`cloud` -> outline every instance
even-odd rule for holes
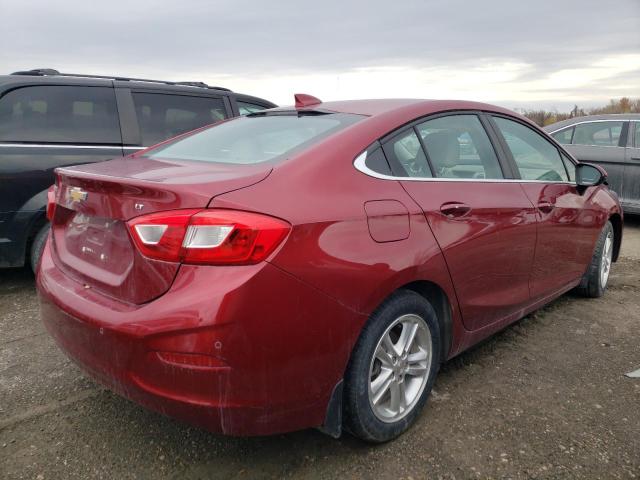
[[[69,71],[217,82],[239,91],[265,96],[277,102],[288,102],[294,90],[306,91],[332,99],[352,95],[360,98],[401,96],[475,98],[488,101],[541,102],[567,98],[594,101],[617,94],[637,95],[640,76],[637,54],[640,50],[640,1],[620,0],[614,6],[600,0],[580,0],[520,2],[510,0],[388,1],[373,0],[306,2],[289,0],[275,1],[130,1],[114,0],[109,2],[0,0],[0,16],[4,19],[1,34],[0,68],[5,71],[47,66]],[[619,89],[610,86],[624,77]],[[631,62],[621,69],[622,62]]]

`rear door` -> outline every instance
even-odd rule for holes
[[[608,172],[608,182],[611,189],[624,199],[625,161],[626,132],[628,127],[628,122],[615,120],[611,121],[598,120],[575,124],[571,145],[566,145],[567,150],[574,155],[574,157],[583,162],[595,163],[602,166]]]
[[[585,271],[593,250],[594,238],[598,233],[595,220],[596,212],[589,210],[589,192],[579,192],[575,183],[575,167],[569,158],[563,158],[561,151],[548,139],[523,122],[510,118],[493,115],[492,120],[506,150],[516,168],[516,173],[521,180],[520,184],[537,211],[538,222],[535,260],[531,272],[530,287],[532,299],[536,300],[555,293],[581,277]]]
[[[640,121],[635,121],[630,123],[628,145],[625,151],[625,158],[626,160],[624,173],[625,181],[624,183],[621,202],[625,210],[636,213],[640,213]]]
[[[96,162],[122,156],[120,125],[113,87],[103,86],[82,86],[32,85],[9,90],[0,97],[0,219],[0,241],[2,248],[10,250],[12,245],[22,252],[26,226],[36,214],[44,209],[46,202],[46,191],[54,182],[53,169],[57,167]]]
[[[470,330],[476,330],[515,313],[530,301],[528,282],[534,256],[536,229],[535,211],[519,184],[505,180],[511,174],[501,163],[479,116],[473,113],[458,113],[432,118],[403,131],[384,143],[384,149],[395,175],[406,178],[400,181],[406,190],[422,208],[445,257],[457,294],[465,325]]]
[[[17,211],[35,194],[48,188],[53,182],[53,168],[80,163],[88,163],[115,157],[122,156],[120,127],[113,88],[102,87],[36,85],[10,90],[0,98],[0,173],[4,186],[0,191],[0,211]]]

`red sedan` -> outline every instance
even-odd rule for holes
[[[261,435],[314,427],[336,436],[344,429],[365,440],[379,442],[395,438],[413,423],[427,400],[440,364],[575,287],[589,297],[602,296],[621,243],[623,217],[617,198],[606,186],[606,173],[598,167],[576,162],[561,146],[525,118],[496,106],[463,101],[381,100],[322,103],[311,96],[298,95],[296,106],[259,112],[184,135],[124,159],[58,170],[48,209],[53,228],[37,274],[43,322],[60,347],[88,373],[117,392],[149,408],[228,435]]]

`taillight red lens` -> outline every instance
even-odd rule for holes
[[[47,201],[46,216],[49,221],[52,221],[55,212],[56,202],[56,195],[57,187],[55,184],[48,188],[47,195]]]
[[[256,213],[231,210],[195,210],[189,209],[155,213],[134,218],[128,222],[130,231],[136,245],[143,255],[160,260],[193,264],[221,265],[236,264],[254,264],[266,259],[288,234],[290,227],[288,223],[276,218]]]

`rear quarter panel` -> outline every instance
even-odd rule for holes
[[[349,351],[355,342],[363,325],[362,319],[369,315],[395,290],[412,282],[422,280],[434,283],[442,289],[448,298],[452,316],[453,341],[451,352],[456,350],[456,341],[461,332],[458,304],[444,259],[421,210],[403,189],[399,182],[372,178],[356,170],[352,161],[362,149],[362,143],[345,141],[309,151],[304,157],[278,165],[268,179],[249,188],[215,197],[209,206],[220,208],[235,208],[263,212],[289,221],[293,227],[290,236],[282,247],[270,260],[273,264],[334,298],[354,312],[354,322],[349,329]],[[377,243],[370,234],[365,211],[365,201],[390,200],[401,202],[409,212],[409,235],[403,240]]]

